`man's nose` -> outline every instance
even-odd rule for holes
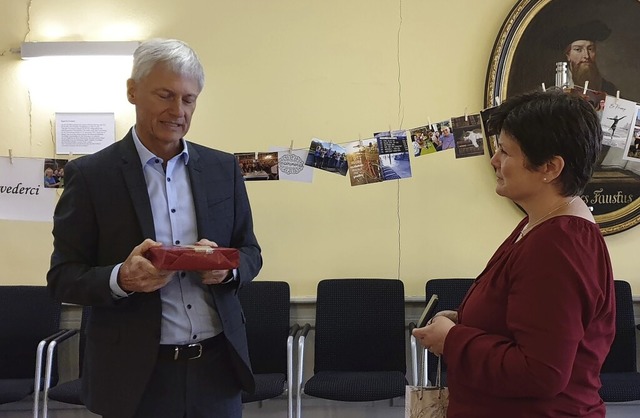
[[[184,105],[181,99],[171,101],[169,108],[171,114],[175,115],[180,116],[184,114]]]

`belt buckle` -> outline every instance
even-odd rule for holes
[[[187,359],[190,360],[197,359],[201,357],[203,352],[203,348],[201,343],[195,343],[193,344],[189,344],[187,348],[197,347],[198,349],[198,353],[196,356],[190,357]]]

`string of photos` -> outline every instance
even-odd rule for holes
[[[267,152],[255,152],[235,153],[245,180],[283,180],[311,182],[314,169],[349,177],[351,186],[408,178],[412,177],[410,152],[417,158],[453,149],[456,159],[485,155],[485,143],[490,147],[489,151],[493,156],[498,133],[488,132],[487,121],[501,101],[496,97],[496,106],[484,109],[477,113],[454,117],[434,123],[430,121],[422,126],[406,130],[385,131],[376,133],[369,139],[360,139],[343,143],[336,143],[312,137],[309,147],[304,149],[293,149],[293,140],[289,148],[274,148]],[[603,144],[609,147],[603,164],[628,169],[640,175],[640,107],[634,102],[620,98],[619,91],[615,97],[599,91],[589,90],[587,81],[584,87],[575,86],[564,88],[565,92],[588,100],[599,115],[603,132]],[[541,90],[547,90],[543,82]]]

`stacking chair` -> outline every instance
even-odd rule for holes
[[[288,396],[288,418],[293,418],[293,341],[299,329],[298,325],[290,326],[290,289],[288,283],[279,281],[255,281],[243,286],[239,292],[239,297],[246,319],[246,325],[250,359],[255,378],[256,388],[253,394],[242,391],[242,403],[261,401],[280,396],[286,392]]]
[[[81,394],[82,378],[82,372],[86,335],[85,333],[90,314],[90,307],[86,306],[82,310],[81,325],[79,330],[68,330],[50,342],[47,348],[47,356],[45,372],[43,408],[43,418],[48,418],[49,400],[76,405],[84,405]],[[55,360],[54,355],[56,351],[57,345],[77,334],[79,334],[78,343],[78,366],[79,374],[77,378],[56,385],[52,382],[50,377],[55,373]]]
[[[303,382],[304,342],[310,327],[305,325],[299,339],[297,403],[298,411],[297,418],[301,418],[301,393],[315,397],[339,401],[375,401],[404,396],[406,384],[406,360],[405,347],[406,331],[403,283],[399,280],[389,279],[329,279],[318,282],[316,302],[314,373],[307,382]]]
[[[616,318],[616,331],[613,343],[602,367],[600,376],[602,385],[600,391],[600,395],[605,402],[623,402],[640,400],[640,374],[637,370],[636,332],[640,327],[635,324],[631,288],[628,282],[621,280],[615,280]]]
[[[459,307],[468,291],[476,279],[470,278],[441,278],[428,280],[425,287],[426,301],[428,301],[434,294],[438,295],[439,300],[436,309],[436,313],[445,310],[455,310]],[[438,357],[424,349],[422,349],[424,360],[422,364],[422,380],[426,385],[426,381],[435,382]],[[417,344],[415,337],[411,336],[411,349],[414,362],[417,357]],[[442,365],[441,381],[443,385],[446,385],[446,365],[443,360]],[[409,324],[411,329],[413,324]]]
[[[46,345],[51,339],[62,333],[59,329],[61,304],[51,298],[45,286],[0,286],[0,404],[21,401],[34,392],[34,417],[37,416],[40,388],[42,384],[42,376],[43,352]],[[54,382],[57,378],[57,373],[50,376]]]

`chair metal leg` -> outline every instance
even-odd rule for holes
[[[35,363],[34,392],[33,418],[38,418],[39,414],[39,398],[41,386],[42,372],[42,363],[44,347],[46,346],[47,342],[46,340],[41,340],[37,347]]]
[[[305,339],[311,327],[310,324],[305,324],[303,327],[299,337],[298,338],[298,359],[296,390],[296,418],[302,418],[301,405],[301,397],[303,389],[304,383],[303,377],[304,357],[304,351]]]
[[[429,380],[428,379],[428,354],[429,354],[427,349],[423,349],[423,372],[422,381],[424,386],[429,386],[430,384]]]
[[[287,402],[288,407],[287,412],[287,418],[293,418],[293,345],[294,337],[290,335],[287,339],[287,397],[288,397]]]
[[[413,385],[418,386],[418,370],[417,347],[417,341],[415,337],[411,335],[410,339],[410,343],[412,374],[412,381]]]

